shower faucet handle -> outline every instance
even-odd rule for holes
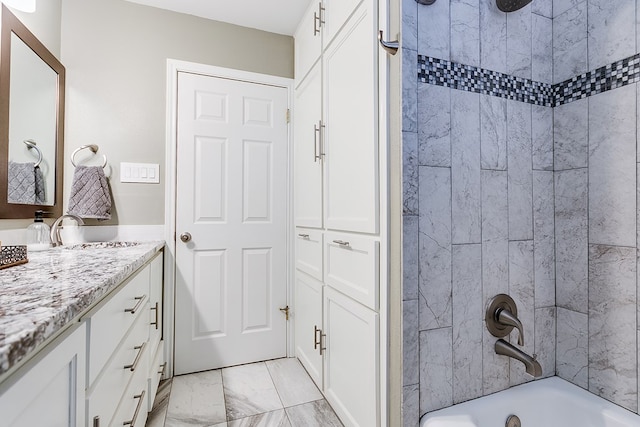
[[[496,312],[497,321],[501,324],[517,328],[519,333],[518,338],[518,346],[524,346],[524,341],[523,328],[522,324],[519,319],[515,316],[507,309],[498,309]]]
[[[485,321],[487,328],[492,335],[501,338],[507,336],[511,332],[514,327],[518,329],[519,334],[518,339],[518,345],[523,347],[524,343],[523,328],[521,321],[517,318],[517,307],[514,300],[508,295],[504,294],[498,294],[491,299],[488,304],[485,315]]]

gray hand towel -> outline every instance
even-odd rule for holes
[[[45,204],[46,200],[45,185],[44,176],[42,171],[38,166],[34,168],[35,180],[35,204],[42,205],[40,204]]]
[[[77,166],[75,170],[72,186],[68,213],[76,215],[82,218],[89,218],[106,220],[111,218],[110,210],[112,205],[109,190],[108,183],[102,167],[98,166]]]
[[[9,203],[20,204],[36,204],[36,175],[34,171],[35,165],[34,163],[21,163],[9,161],[8,170],[8,194],[7,199]]]

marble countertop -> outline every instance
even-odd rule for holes
[[[13,367],[23,360],[49,338],[55,335],[76,319],[145,263],[164,246],[164,241],[144,242],[128,247],[104,247],[88,245],[75,248],[55,248],[41,252],[28,253],[29,263],[0,270],[0,379]]]

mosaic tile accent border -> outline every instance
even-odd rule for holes
[[[420,82],[509,99],[542,106],[555,107],[561,105],[633,83],[640,82],[640,53],[553,85],[472,66],[422,55],[418,55],[418,78]]]

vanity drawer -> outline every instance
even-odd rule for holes
[[[164,341],[160,341],[154,357],[151,352],[153,358],[149,368],[149,391],[148,406],[147,410],[150,412],[153,407],[155,397],[158,389],[159,383],[163,376],[166,370],[166,362],[164,356]]]
[[[379,242],[372,238],[341,233],[325,233],[325,283],[330,286],[373,310],[378,310],[379,298]]]
[[[148,333],[148,326],[145,317],[139,316],[132,329],[110,359],[102,375],[99,376],[88,396],[87,410],[89,425],[93,425],[93,420],[98,416],[102,426],[107,424],[112,418],[125,389],[133,377],[140,371],[147,373],[149,369],[149,353],[156,349],[150,349],[147,341]]]
[[[318,280],[322,281],[323,271],[322,267],[323,261],[322,251],[323,247],[323,233],[317,230],[298,228],[296,230],[296,258],[295,263],[297,269],[306,273]]]
[[[145,426],[148,413],[147,409],[149,396],[147,379],[148,369],[140,369],[135,372],[132,380],[123,395],[114,417],[111,421],[110,426],[117,427],[128,426],[141,427]]]
[[[148,326],[149,274],[149,265],[130,278],[117,293],[87,319],[89,331],[88,384],[91,385],[107,362],[122,339],[133,324],[143,314],[145,329],[147,336],[149,332]]]

